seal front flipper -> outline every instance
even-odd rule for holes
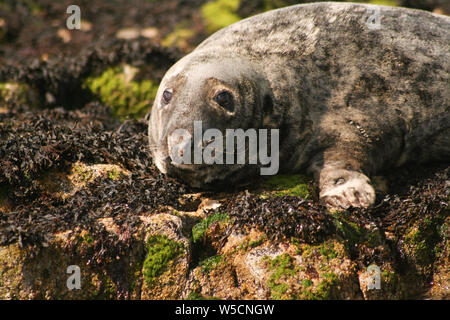
[[[368,207],[374,203],[376,198],[375,191],[368,176],[360,171],[352,168],[359,168],[360,166],[350,165],[348,161],[339,161],[333,160],[327,161],[325,159],[317,163],[316,161],[308,170],[313,173],[316,181],[317,181],[320,189],[319,196],[321,202],[330,208],[334,208],[347,209],[351,206],[356,207]]]
[[[319,179],[320,191],[319,196],[321,201],[330,207],[347,209],[351,206],[356,207],[367,207],[371,205],[375,202],[375,191],[371,184],[370,179],[362,173],[355,171],[342,169],[332,170],[321,170]]]

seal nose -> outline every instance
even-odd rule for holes
[[[166,174],[167,172],[168,166],[166,165],[170,163],[170,159],[167,155],[167,157],[165,157],[160,154],[156,154],[156,157],[154,158],[154,162],[156,166],[162,173]]]
[[[177,132],[177,130],[168,136],[168,142],[167,140],[168,146],[169,156],[171,160],[172,164],[176,165],[187,164],[191,164],[192,158],[191,160],[192,140],[190,135],[187,131],[183,131]]]

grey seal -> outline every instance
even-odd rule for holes
[[[170,139],[170,134],[180,127],[192,133],[194,121],[201,121],[204,129],[209,128],[263,128],[280,130],[279,152],[281,172],[307,171],[313,174],[320,190],[320,199],[331,208],[367,207],[375,202],[375,192],[370,179],[378,172],[410,162],[450,161],[450,17],[418,10],[361,4],[324,2],[288,7],[271,11],[248,18],[220,30],[202,42],[196,49],[173,65],[164,76],[156,96],[149,122],[150,149],[156,166],[164,173],[178,177],[196,187],[231,185],[242,181],[251,182],[257,165],[177,164],[172,161],[169,150],[177,143]],[[374,14],[378,14],[378,25],[373,27]]]

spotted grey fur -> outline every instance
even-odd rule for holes
[[[152,111],[149,126],[150,147],[156,164],[162,172],[177,176],[196,187],[230,185],[257,173],[252,167],[241,165],[175,165],[170,161],[168,135],[179,127],[192,132],[193,120],[202,120],[204,128],[280,128],[280,162],[282,172],[293,172],[305,170],[313,173],[319,186],[321,199],[331,207],[368,206],[375,202],[375,193],[369,177],[385,169],[401,165],[407,162],[450,161],[450,17],[417,10],[380,6],[380,29],[369,28],[367,24],[370,15],[374,13],[374,5],[340,3],[318,3],[287,7],[251,17],[216,32],[173,66],[162,80]],[[235,98],[236,108],[232,113],[217,107],[212,98],[220,90],[229,90]],[[174,96],[168,105],[162,102],[162,93],[169,88]]]

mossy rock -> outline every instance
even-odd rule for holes
[[[3,108],[3,104],[10,104],[10,103],[31,105],[29,106],[34,107],[39,107],[40,105],[38,91],[28,85],[23,83],[13,82],[5,82],[0,84],[0,105],[1,103]]]
[[[293,240],[294,246],[297,248],[295,252],[289,251],[275,257],[264,257],[263,260],[269,273],[266,284],[270,292],[271,299],[295,299],[310,300],[341,299],[356,298],[359,294],[359,289],[355,266],[351,262],[342,243],[336,240],[329,240],[325,242],[317,245],[301,244]]]
[[[271,292],[271,297],[274,299],[281,299],[286,297],[289,286],[286,282],[293,276],[297,273],[296,268],[293,262],[293,258],[287,254],[283,254],[273,259],[267,257],[263,260],[267,263],[268,270],[272,272],[267,282]]]
[[[192,239],[194,243],[196,243],[203,239],[207,230],[214,224],[218,222],[226,222],[229,218],[228,214],[224,213],[216,213],[210,216],[209,216],[198,223],[192,228]]]
[[[142,278],[143,280],[141,294],[141,299],[178,299],[182,296],[186,283],[186,276],[189,268],[188,257],[188,249],[184,241],[179,241],[172,239],[165,235],[159,234],[149,235],[146,241],[146,248],[147,254],[142,266]]]
[[[133,268],[139,255],[135,252],[130,252],[130,257],[123,257],[119,260],[114,260],[104,263],[101,267],[90,261],[93,247],[93,236],[82,230],[75,231],[70,230],[53,235],[54,239],[48,242],[45,246],[35,247],[20,247],[17,243],[6,246],[0,246],[0,299],[119,299],[119,287],[109,270],[114,270],[119,264]],[[70,289],[67,285],[70,276],[67,272],[67,268],[72,265],[79,266],[81,289]],[[129,291],[130,297],[136,298],[138,289],[134,287],[133,292]],[[134,279],[128,278],[124,281],[131,281]],[[73,248],[68,252],[67,247]]]
[[[84,188],[98,177],[107,177],[112,180],[124,179],[130,175],[129,171],[120,167],[121,166],[110,164],[99,164],[89,165],[82,162],[75,162],[70,168],[65,170],[53,169],[41,173],[37,180],[42,188],[46,192],[55,196],[63,198],[67,198],[74,195],[78,191]]]
[[[295,174],[291,175],[276,175],[263,182],[261,189],[263,190],[261,194],[262,197],[284,196],[286,195],[293,196],[297,196],[302,198],[307,199],[311,196],[310,186],[311,180],[304,176],[299,174]]]
[[[144,278],[147,284],[152,284],[156,278],[166,271],[170,263],[174,261],[176,257],[182,253],[184,248],[183,243],[175,241],[169,239],[165,236],[151,236],[147,241],[147,256],[143,264],[143,272]]]
[[[350,253],[354,251],[356,245],[364,245],[365,247],[372,248],[383,246],[387,251],[388,248],[385,235],[381,230],[374,225],[369,225],[361,226],[349,220],[349,216],[351,213],[347,211],[334,211],[330,213],[335,217],[334,224],[336,228],[337,234],[345,243],[347,249]]]
[[[202,272],[208,273],[213,269],[220,265],[224,260],[223,256],[217,255],[206,258],[199,263],[200,268],[201,267]]]
[[[403,239],[401,242],[402,247],[409,261],[419,273],[427,277],[431,276],[433,269],[433,264],[437,257],[439,257],[442,249],[443,248],[437,245],[448,236],[445,221],[446,216],[448,216],[448,210],[438,215],[430,214],[424,217],[423,217],[407,230]]]
[[[114,115],[119,119],[134,118],[142,118],[150,109],[156,95],[158,86],[154,81],[150,80],[135,81],[133,80],[138,71],[137,69],[128,65],[124,65],[109,68],[99,75],[93,75],[84,80],[84,87],[88,88],[102,103],[110,106]]]
[[[239,247],[240,250],[246,251],[253,248],[258,247],[265,243],[268,240],[267,235],[264,234],[258,238],[254,240],[246,239]]]
[[[364,299],[369,300],[393,300],[417,298],[421,290],[420,280],[414,274],[408,273],[400,273],[396,271],[391,263],[384,263],[379,266],[375,264],[369,266],[359,274],[359,281],[362,294],[363,292]],[[371,288],[369,288],[369,283],[374,281],[373,275],[375,277],[379,276],[379,288],[375,285]],[[380,273],[377,275],[369,268],[374,267],[379,269]]]

